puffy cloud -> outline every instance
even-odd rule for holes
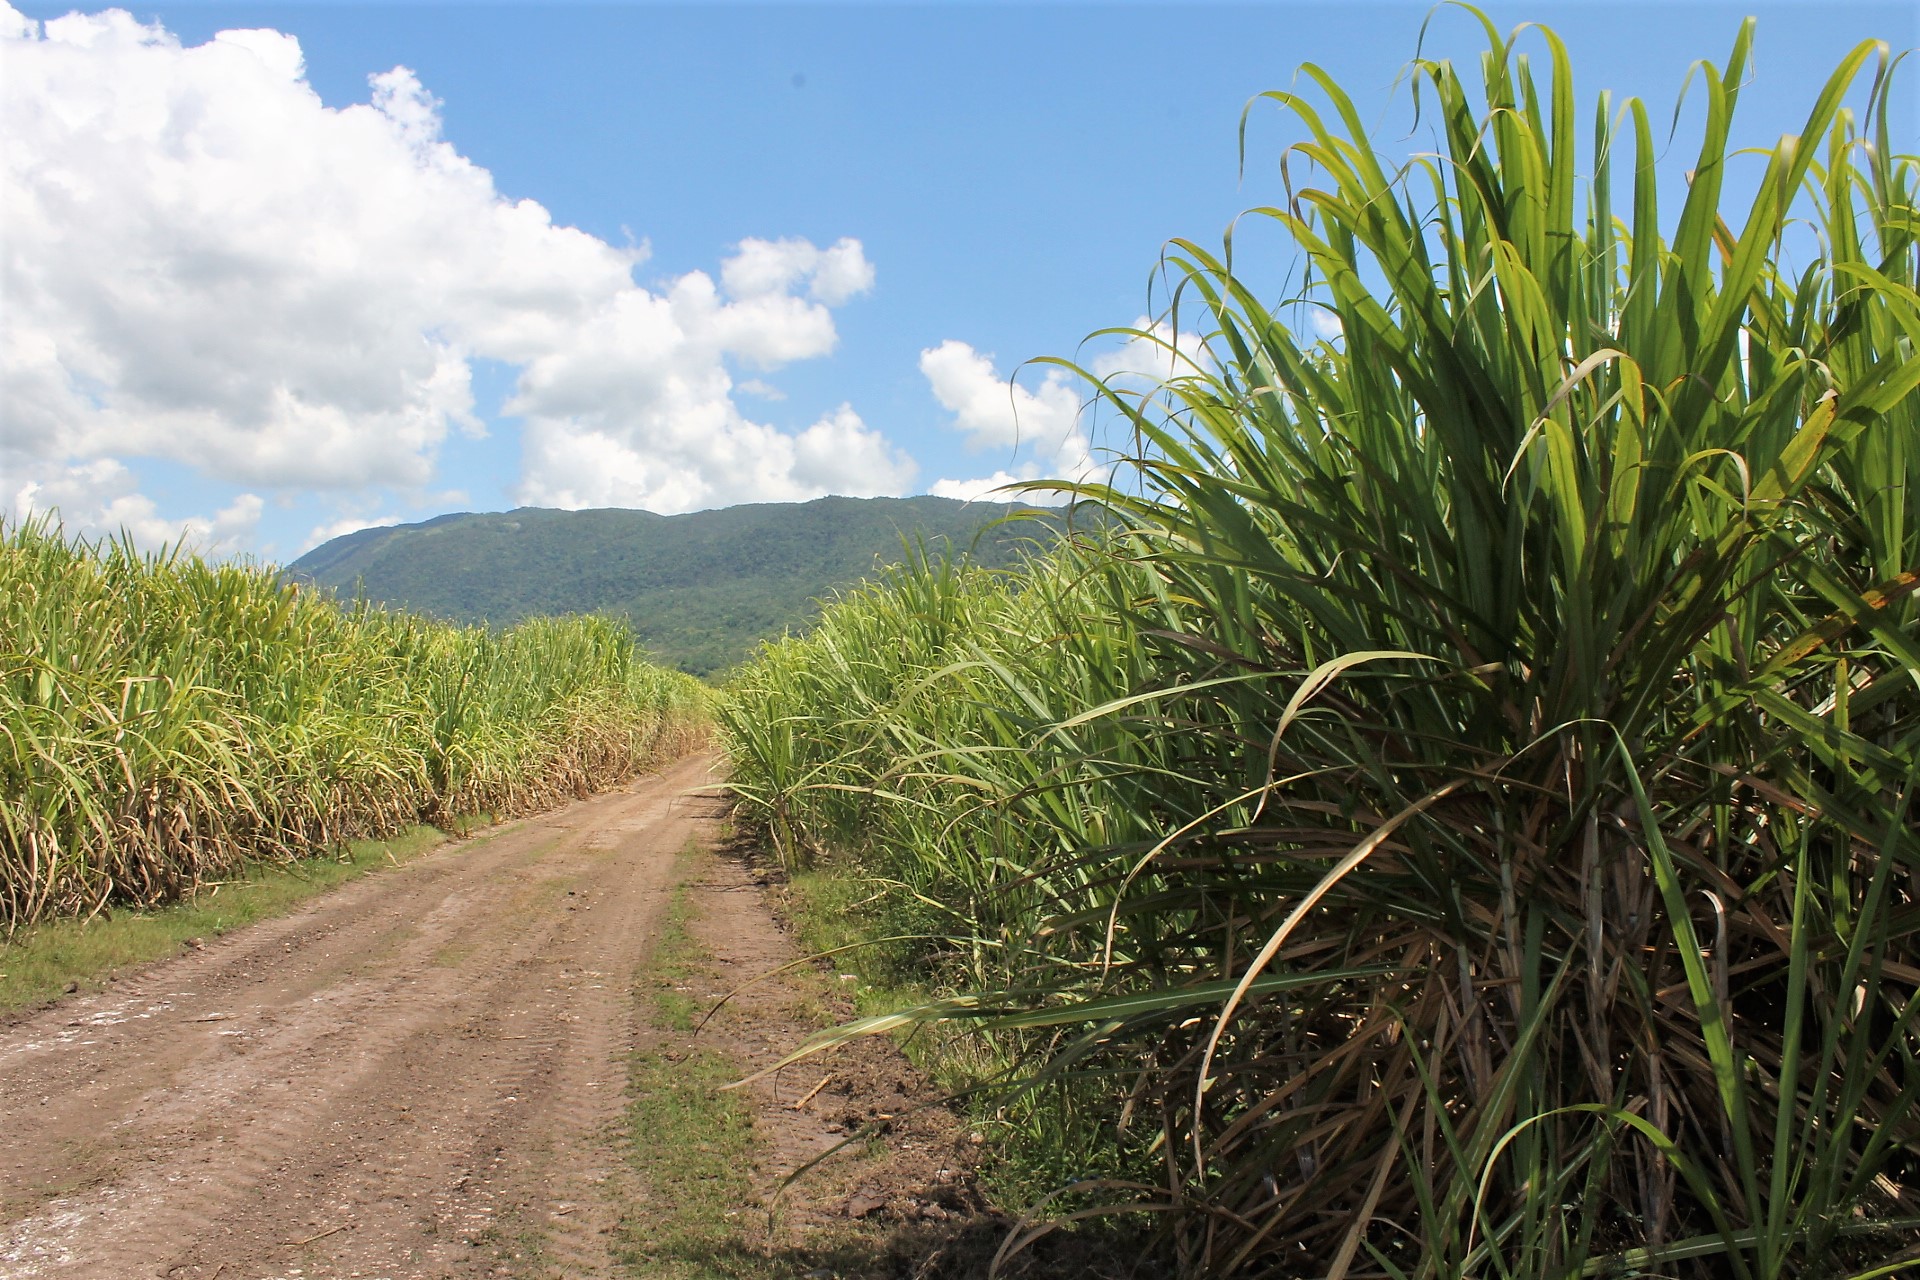
[[[1118,347],[1096,354],[1089,363],[1089,371],[1115,389],[1136,391],[1149,390],[1171,378],[1204,371],[1210,367],[1210,357],[1200,336],[1187,332],[1176,332],[1170,323],[1141,316],[1134,322],[1132,334]]]
[[[829,492],[851,497],[870,497],[901,493],[910,485],[917,468],[911,459],[865,425],[849,405],[844,404],[797,435],[793,448],[792,476],[807,491]]]
[[[825,305],[774,291],[756,266],[745,298],[725,294],[702,272],[682,276],[663,296],[630,289],[577,328],[568,344],[529,362],[507,410],[526,419],[526,458],[518,498],[524,503],[570,507],[624,505],[671,513],[744,501],[802,500],[828,493],[862,496],[902,492],[912,479],[914,464],[844,406],[794,436],[748,419],[734,402],[729,356],[764,369],[828,353],[837,338]],[[758,252],[750,244],[722,265],[722,281],[738,279],[737,264]]]
[[[1010,380],[994,369],[992,359],[960,341],[948,340],[921,353],[920,367],[937,401],[954,415],[953,424],[974,448],[997,447],[1009,450],[1016,458],[1011,466],[986,477],[935,480],[928,492],[969,501],[984,496],[1044,501],[1049,491],[1042,489],[993,495],[994,489],[1046,479],[1086,482],[1099,480],[1106,469],[1095,459],[1087,424],[1094,406],[1082,396],[1083,383],[1063,369],[1052,366],[1030,387]],[[1169,378],[1209,370],[1210,356],[1200,336],[1175,329],[1171,324],[1142,316],[1134,322],[1132,337],[1093,355],[1083,366],[1112,392],[1133,397],[1147,396]]]
[[[41,458],[170,457],[235,483],[313,488],[421,482],[450,425],[475,430],[459,316],[447,288],[478,249],[509,259],[539,255],[542,225],[530,236],[480,172],[433,139],[432,106],[408,72],[389,73],[371,105],[328,111],[304,82],[298,42],[271,31],[230,31],[188,50],[162,29],[115,11],[49,20],[43,38],[10,41],[0,113],[9,136],[0,188],[8,215],[3,429]],[[626,266],[603,245],[571,268],[566,291],[618,285]],[[434,249],[444,224],[454,245]]]
[[[1000,500],[1019,500],[1021,495],[1009,487],[1022,483],[1022,478],[1002,469],[987,477],[961,480],[943,479],[935,482],[928,491],[935,496],[956,499],[969,502],[977,499]]]
[[[1010,381],[995,370],[992,359],[963,342],[950,339],[921,352],[919,365],[937,401],[954,416],[954,423],[973,448],[995,447],[1027,455],[1012,468],[983,479],[941,479],[928,490],[940,496],[972,498],[1006,483],[1039,479],[1086,480],[1097,470],[1088,438],[1081,427],[1082,400],[1072,378],[1063,370],[1051,367],[1032,389]]]
[[[136,544],[149,549],[181,542],[205,554],[221,555],[243,550],[250,543],[264,508],[263,500],[253,493],[242,493],[212,517],[196,516],[173,521],[160,516],[153,501],[138,492],[134,475],[118,461],[105,458],[52,470],[38,480],[28,481],[11,495],[10,508],[21,517],[57,511],[61,524],[71,533],[109,537],[124,531]]]
[[[301,547],[303,553],[335,538],[366,529],[394,526],[402,522],[402,518],[394,515],[381,515],[372,517],[349,516],[314,527],[308,534]]]
[[[0,435],[9,482],[33,481],[38,504],[83,473],[130,484],[129,460],[171,459],[220,484],[289,493],[332,493],[366,511],[368,490],[415,490],[431,481],[440,452],[463,435],[484,436],[471,385],[474,359],[502,361],[521,375],[507,409],[527,419],[523,495],[557,501],[661,502],[676,510],[717,501],[899,490],[912,466],[847,410],[794,434],[747,420],[733,403],[733,365],[765,370],[831,353],[837,340],[831,309],[872,288],[875,273],[858,241],[744,240],[713,277],[698,271],[647,289],[633,277],[647,250],[617,247],[554,221],[539,203],[502,197],[489,175],[442,138],[439,103],[404,66],[370,76],[369,102],[328,108],[307,83],[298,40],[273,30],[225,31],[195,48],[119,9],[31,23],[0,0],[0,34],[7,71],[0,89],[0,198],[8,217],[0,274]],[[130,490],[106,504],[87,508],[136,514]],[[828,439],[837,450],[830,466],[816,455]]]
[[[974,446],[1014,447],[1024,443],[1046,449],[1076,431],[1082,401],[1069,376],[1057,368],[1048,370],[1034,391],[1011,381],[994,370],[991,357],[977,352],[966,343],[950,339],[921,352],[919,366],[939,403],[955,415],[955,424]]]
[[[527,431],[528,472],[517,498],[525,504],[567,507],[637,506],[668,514],[751,501],[799,501],[829,493],[860,497],[897,494],[908,490],[916,469],[914,463],[844,405],[794,436],[751,422],[735,413],[644,423],[645,448],[635,442],[633,428],[531,418]]]
[[[805,282],[811,297],[832,307],[871,290],[876,276],[859,241],[845,237],[823,251],[804,239],[763,240],[750,238],[741,243],[736,254],[723,267],[722,280],[728,292],[736,298],[748,298],[770,293],[787,293]]]

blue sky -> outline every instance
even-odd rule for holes
[[[1484,46],[1468,15],[1418,4],[383,5],[175,3],[8,32],[4,46],[7,379],[0,405],[0,501],[14,514],[55,505],[76,529],[192,536],[208,550],[284,560],[354,524],[519,505],[646,505],[665,511],[839,492],[971,492],[989,477],[1063,473],[1098,459],[1071,384],[1031,369],[1017,398],[1004,381],[1029,356],[1074,353],[1088,332],[1141,319],[1159,249],[1175,235],[1215,244],[1235,213],[1279,195],[1278,157],[1294,137],[1276,110],[1256,110],[1242,178],[1235,130],[1247,100],[1317,61],[1354,95],[1389,156],[1420,150],[1401,76],[1431,12],[1426,51],[1473,61]],[[1541,20],[1570,43],[1585,117],[1597,89],[1645,97],[1664,126],[1692,61],[1723,59],[1744,12],[1759,16],[1756,77],[1741,102],[1736,138],[1762,144],[1796,128],[1822,78],[1861,39],[1920,44],[1918,5],[1672,3],[1489,6],[1500,28]],[[1283,291],[1287,256],[1269,237],[1247,259],[1269,294]],[[252,35],[218,45],[226,59],[190,56],[229,30],[282,32],[299,46]],[[1911,88],[1901,96],[1902,147],[1920,150]],[[1677,176],[1695,136],[1684,113],[1669,164]],[[14,2],[26,20],[60,19],[71,6]]]

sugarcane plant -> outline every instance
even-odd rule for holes
[[[1222,250],[1172,242],[1166,324],[1121,335],[1168,348],[1172,373],[1152,386],[1082,376],[1131,441],[1113,484],[1057,484],[1105,511],[1099,538],[1072,544],[975,612],[997,623],[933,651],[859,722],[866,756],[817,747],[841,792],[963,837],[861,837],[826,821],[813,838],[853,844],[870,863],[1016,867],[1012,897],[953,893],[997,967],[950,997],[840,1035],[927,1017],[969,1022],[1008,1045],[1009,1087],[1103,1099],[1110,1140],[1131,1153],[1111,1204],[1158,1215],[1167,1252],[1183,1275],[1872,1277],[1920,1264],[1920,843],[1916,839],[1920,585],[1920,275],[1912,158],[1896,154],[1889,115],[1895,59],[1863,43],[1818,87],[1800,133],[1744,156],[1729,145],[1754,27],[1744,23],[1723,66],[1700,65],[1703,133],[1676,210],[1646,107],[1599,96],[1583,129],[1568,50],[1542,27],[1505,35],[1477,13],[1489,46],[1473,83],[1448,60],[1416,59],[1410,73],[1435,149],[1391,165],[1369,139],[1356,104],[1319,68],[1253,104],[1296,121],[1285,202],[1248,212],[1300,248],[1307,282],[1269,301]],[[891,720],[930,703],[966,729],[909,732]],[[793,777],[754,782],[791,809],[820,803]],[[1337,320],[1302,337],[1287,321],[1305,306]],[[1751,198],[1729,199],[1729,172],[1756,169]],[[748,681],[740,708],[789,705]],[[1520,48],[1545,47],[1544,83]]]
[[[88,543],[41,516],[0,528],[0,928],[6,935],[43,917],[170,901],[252,862],[330,855],[352,838],[390,834],[414,822],[530,812],[621,781],[655,760],[682,752],[705,732],[707,691],[691,678],[647,663],[625,626],[603,618],[532,619],[501,634],[338,601],[284,580],[269,566],[211,563],[178,547],[145,552],[124,538]]]

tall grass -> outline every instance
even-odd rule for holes
[[[1304,343],[1224,255],[1178,240],[1168,254],[1181,326],[1205,328],[1208,356],[1147,393],[1093,384],[1137,440],[1126,484],[1079,488],[1110,514],[1110,533],[1002,583],[923,571],[848,598],[811,637],[769,650],[722,710],[743,797],[793,852],[840,848],[929,916],[920,958],[956,995],[902,1017],[970,1020],[997,1038],[1021,1079],[1098,1119],[1134,1180],[1115,1200],[1164,1214],[1164,1245],[1183,1275],[1886,1276],[1920,1263],[1920,854],[1914,806],[1920,738],[1919,283],[1913,161],[1891,151],[1887,51],[1862,45],[1816,91],[1802,132],[1748,161],[1762,173],[1750,205],[1726,208],[1729,123],[1749,64],[1751,23],[1722,68],[1704,67],[1705,130],[1676,214],[1656,174],[1660,145],[1642,104],[1597,99],[1585,152],[1567,52],[1544,30],[1546,82],[1492,25],[1477,86],[1444,61],[1412,68],[1439,149],[1389,170],[1338,85],[1308,66],[1315,95],[1268,94],[1305,132],[1288,165],[1303,184],[1284,207],[1256,210],[1302,248],[1340,337]],[[1790,216],[1804,219],[1812,261],[1789,265]]]
[[[0,529],[0,919],[9,931],[46,915],[95,911],[111,902],[152,903],[176,897],[250,859],[282,860],[323,853],[352,838],[391,834],[416,821],[483,812],[507,817],[614,784],[659,758],[680,752],[704,730],[705,694],[694,681],[644,662],[624,628],[598,618],[534,619],[501,635],[338,602],[281,582],[268,568],[210,563],[178,551],[144,554],[122,540],[92,545],[67,539],[44,519]]]

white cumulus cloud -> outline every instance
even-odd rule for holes
[[[637,506],[668,514],[750,501],[799,501],[827,494],[863,497],[899,494],[910,486],[916,469],[912,460],[867,426],[849,406],[842,406],[794,436],[726,413],[650,422],[644,449],[623,430],[534,416],[528,425],[528,474],[518,497],[525,504],[571,508]]]
[[[1150,390],[1169,379],[1205,371],[1211,367],[1211,358],[1200,336],[1184,331],[1176,331],[1169,322],[1140,315],[1135,321],[1130,335],[1118,346],[1094,355],[1089,363],[1089,371],[1116,390],[1137,392]]]
[[[136,479],[126,467],[110,458],[45,471],[40,479],[28,481],[12,493],[8,505],[18,519],[53,513],[70,532],[96,535],[126,533],[139,546],[150,548],[181,543],[207,555],[224,555],[247,549],[265,506],[259,495],[243,493],[214,515],[171,520],[161,516],[152,500],[138,492]]]
[[[520,373],[508,410],[526,419],[523,499],[688,507],[834,492],[897,492],[911,480],[912,464],[846,409],[796,433],[750,421],[734,403],[734,367],[763,371],[831,353],[837,340],[831,309],[873,288],[874,271],[858,241],[746,240],[719,267],[647,287],[634,279],[647,250],[617,247],[554,220],[537,202],[510,198],[442,136],[439,103],[404,66],[370,76],[368,102],[329,108],[306,81],[299,41],[275,30],[226,31],[195,47],[118,9],[33,23],[1,1],[0,202],[7,222],[0,272],[0,466],[18,508],[26,485],[37,508],[61,492],[99,519],[143,518],[129,463],[168,459],[230,489],[337,495],[341,508],[371,509],[370,491],[418,491],[432,480],[441,452],[485,431],[474,400],[473,361],[499,360]],[[205,522],[208,536],[242,537],[240,514],[225,511]]]
[[[749,420],[736,404],[729,357],[763,369],[829,353],[837,337],[826,306],[754,282],[744,298],[723,290],[702,272],[681,276],[662,296],[631,289],[576,329],[567,345],[529,361],[508,410],[526,420],[526,461],[518,497],[524,504],[566,506],[635,506],[671,513],[748,501],[802,500],[828,493],[865,497],[903,492],[911,482],[915,464],[845,405],[795,435]],[[738,279],[737,263],[755,253],[751,242],[722,265],[721,280]]]
[[[350,516],[324,523],[311,529],[299,550],[304,552],[339,537],[366,529],[388,527],[402,523],[402,518],[394,515],[377,515],[372,517]]]
[[[1009,488],[1022,482],[1023,478],[1001,469],[990,476],[967,479],[940,479],[930,486],[928,492],[935,496],[970,502],[979,499],[994,501],[1023,501],[1023,495]]]
[[[729,294],[741,298],[789,292],[804,282],[811,297],[832,307],[871,290],[876,276],[858,240],[843,238],[827,249],[819,249],[806,240],[793,238],[771,241],[749,238],[740,243],[738,252],[723,266],[722,279]]]
[[[1048,369],[1034,390],[1020,385],[995,370],[991,357],[977,352],[967,343],[950,339],[921,352],[919,366],[938,402],[955,415],[955,424],[973,445],[1011,448],[1022,443],[1046,450],[1076,432],[1082,402],[1073,382],[1061,369]]]
[[[1007,483],[1044,478],[1083,481],[1097,472],[1088,438],[1081,426],[1082,398],[1075,382],[1063,369],[1051,368],[1031,387],[1018,384],[996,370],[991,357],[960,341],[950,339],[921,352],[919,366],[936,400],[953,415],[953,424],[975,449],[993,448],[1021,458],[1014,466],[981,479],[938,479],[928,490],[936,495],[971,499]]]

